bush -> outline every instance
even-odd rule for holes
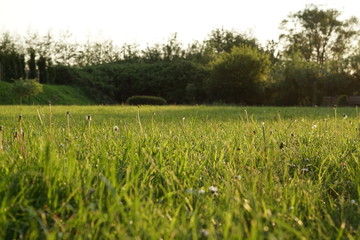
[[[153,96],[131,96],[133,97],[129,97],[126,101],[127,104],[132,105],[163,105],[167,104],[167,102],[164,98]]]
[[[25,98],[30,98],[34,96],[43,91],[43,86],[39,83],[38,79],[17,79],[19,80],[14,80],[13,86],[13,90],[15,94],[19,97],[20,101],[20,105],[22,103],[22,99]]]

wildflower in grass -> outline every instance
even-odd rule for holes
[[[314,123],[312,126],[312,129],[316,129],[317,127],[316,123],[315,125]]]
[[[210,233],[207,229],[201,229],[200,233],[202,237],[208,238],[207,237],[211,234]]]
[[[91,115],[87,115],[86,118],[86,120],[91,121],[92,120]]]
[[[114,126],[113,129],[114,132],[117,132],[119,130],[118,126]]]
[[[205,194],[205,190],[201,189],[199,191],[198,189],[198,194],[202,195]]]
[[[310,171],[309,170],[308,168],[302,168],[301,171],[302,173],[306,173]]]
[[[218,188],[214,186],[210,186],[209,189],[209,191],[213,194],[217,194]]]
[[[343,119],[347,119],[349,117],[345,114],[343,114]]]
[[[349,202],[353,205],[356,205],[356,201],[353,199]]]

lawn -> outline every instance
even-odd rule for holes
[[[0,239],[347,239],[357,239],[360,231],[360,115],[357,108],[297,108],[209,106],[139,106],[0,106],[1,143],[0,158]]]

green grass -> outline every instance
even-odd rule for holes
[[[359,114],[355,108],[340,108],[335,111],[331,108],[291,108],[176,106],[155,107],[97,106],[53,106],[51,116],[49,107],[39,106],[0,106],[0,123],[3,127],[2,136],[3,151],[0,156],[0,239],[358,239],[360,216],[360,149]],[[24,132],[24,138],[20,138],[20,126]],[[68,128],[66,111],[70,112]],[[91,115],[92,122],[86,120],[86,115]],[[18,114],[22,114],[21,125],[18,120]],[[19,137],[13,138],[16,131]]]
[[[23,99],[22,103],[26,105],[48,105],[49,101],[53,104],[62,105],[86,105],[95,104],[95,102],[86,95],[82,90],[77,87],[68,86],[62,85],[51,85],[43,84],[43,92],[29,99]],[[19,104],[20,100],[14,93],[12,89],[12,84],[4,81],[0,81],[0,105],[13,104]]]

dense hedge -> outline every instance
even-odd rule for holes
[[[127,104],[132,105],[166,105],[167,103],[167,102],[164,98],[153,96],[131,96],[133,97],[129,97],[126,101]]]
[[[59,67],[55,68],[55,83],[60,84],[68,84],[79,85],[85,88],[88,93],[98,102],[103,103],[124,103],[129,97],[137,95],[148,96],[161,96],[166,99],[169,103],[176,104],[199,102],[205,100],[205,94],[203,85],[209,73],[205,68],[192,62],[181,60],[175,61],[163,61],[152,63],[119,63],[105,64],[81,68]]]

